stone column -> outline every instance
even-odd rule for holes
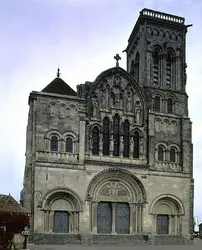
[[[79,212],[74,212],[74,233],[78,233],[79,229],[78,227],[79,223]]]
[[[177,215],[174,215],[174,225],[175,231],[175,235],[178,235],[178,220]]]
[[[139,204],[139,228],[138,232],[141,233],[142,231],[142,204]]]
[[[135,219],[135,204],[133,203],[131,203],[129,204],[130,208],[130,234],[133,234],[134,233],[134,229],[135,223],[134,225]]]
[[[72,233],[73,231],[73,212],[69,212],[69,232]]]
[[[116,211],[116,203],[112,203],[112,234],[117,234],[115,229],[115,225]]]
[[[79,162],[82,163],[84,162],[85,148],[85,122],[86,124],[85,120],[85,116],[83,115],[80,116],[79,137]]]
[[[138,233],[138,213],[139,215],[138,210],[138,204],[135,204],[135,233]]]
[[[172,216],[171,215],[167,216],[169,217],[169,230],[168,234],[171,235],[172,233]]]
[[[53,223],[54,215],[54,211],[49,211],[49,232],[53,232]]]
[[[92,218],[91,216],[92,220],[92,229],[93,233],[97,233],[97,212],[98,202],[93,202],[92,205]]]
[[[49,216],[49,211],[44,211],[44,230],[45,232],[49,231],[48,224],[49,217],[48,214]]]

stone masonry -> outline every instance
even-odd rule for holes
[[[30,213],[32,240],[42,244],[59,242],[65,244],[73,242],[87,242],[92,245],[107,242],[125,241],[134,243],[141,242],[147,244],[162,242],[188,242],[193,232],[193,153],[191,123],[188,113],[188,97],[186,91],[186,73],[185,50],[187,27],[183,18],[143,8],[128,41],[128,45],[125,51],[127,56],[127,71],[119,66],[120,56],[115,55],[116,66],[103,72],[92,82],[86,82],[77,86],[77,93],[60,78],[59,70],[56,78],[40,92],[32,91],[29,97],[29,110],[27,130],[26,155],[26,162],[23,189],[21,193],[21,203]]]

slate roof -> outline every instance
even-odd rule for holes
[[[51,93],[60,94],[64,95],[77,96],[77,93],[66,83],[59,77],[56,77],[53,81],[44,88],[41,92]]]
[[[4,195],[0,194],[0,212],[9,213],[28,213],[12,196],[8,195]]]

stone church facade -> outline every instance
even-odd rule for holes
[[[125,51],[127,56],[127,71],[119,66],[119,55],[115,56],[116,66],[103,72],[92,82],[86,82],[77,86],[77,93],[60,78],[59,71],[56,78],[40,92],[32,91],[29,97],[29,110],[27,130],[26,161],[23,189],[21,193],[21,201],[23,205],[31,214],[31,231],[38,242],[53,242],[61,235],[67,242],[76,241],[87,235],[93,241],[106,241],[114,237],[121,239],[126,238],[147,240],[158,236],[190,238],[193,230],[193,166],[192,159],[193,153],[191,123],[188,113],[188,96],[186,92],[186,72],[185,49],[187,27],[183,18],[143,8],[128,41],[128,45]]]

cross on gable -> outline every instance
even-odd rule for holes
[[[121,60],[121,56],[120,58],[119,54],[116,54],[116,56],[114,56],[114,58],[116,61],[116,67],[119,67],[119,60]]]

